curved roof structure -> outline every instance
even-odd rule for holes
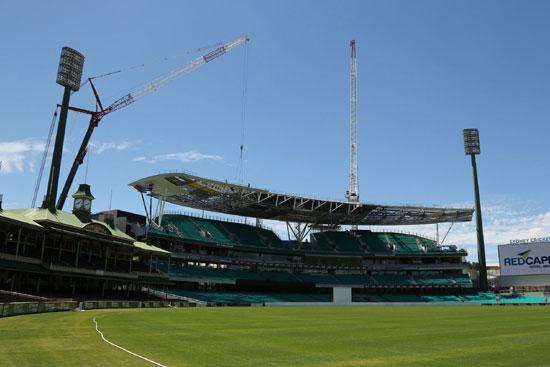
[[[334,225],[394,225],[427,224],[450,222],[466,222],[472,220],[473,208],[443,208],[387,205],[368,203],[350,203],[346,201],[326,200],[310,197],[292,195],[204,178],[185,173],[167,173],[143,178],[128,185],[145,194],[181,206],[235,215],[282,221]]]

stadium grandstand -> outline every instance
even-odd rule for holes
[[[168,277],[147,264],[168,259],[170,254],[164,250],[139,241],[127,234],[125,229],[120,230],[110,221],[105,222],[92,219],[91,212],[91,202],[93,198],[88,185],[80,185],[78,192],[73,195],[75,202],[73,212],[57,211],[53,213],[46,209],[39,208],[2,210],[0,205],[0,289],[7,291],[55,298],[98,299],[142,297],[141,287],[168,284]],[[90,205],[82,205],[88,201]]]
[[[147,215],[139,221],[146,224],[141,232],[148,243],[171,253],[168,259],[157,257],[152,264],[153,269],[168,276],[172,285],[149,287],[150,292],[168,297],[185,297],[207,303],[230,304],[293,302],[332,302],[335,288],[349,289],[354,302],[463,302],[477,296],[467,272],[466,251],[451,245],[443,246],[432,239],[396,231],[377,232],[365,229],[342,230],[342,226],[359,225],[394,225],[470,221],[473,211],[469,209],[398,206],[332,201],[286,194],[203,178],[185,173],[167,173],[141,179],[129,185],[141,193]],[[226,219],[164,212],[166,202],[186,207],[256,219],[256,225]],[[258,219],[286,221],[289,238],[284,240],[271,230],[263,226]],[[112,211],[98,214],[97,218],[108,218],[126,228],[135,227],[124,212]],[[158,199],[157,210],[153,212],[151,198]]]

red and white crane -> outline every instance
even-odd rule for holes
[[[57,210],[62,210],[72,184],[79,166],[81,165],[87,152],[88,145],[93,132],[98,125],[102,118],[111,113],[126,107],[139,99],[196,70],[205,64],[227,53],[234,48],[249,41],[248,36],[244,36],[224,44],[212,51],[198,58],[187,64],[177,68],[161,76],[125,95],[104,108],[91,78],[88,79],[92,88],[99,111],[94,111],[73,107],[69,107],[70,110],[91,115],[89,125],[60,195],[56,206]]]
[[[350,203],[355,203],[359,202],[358,183],[357,142],[357,72],[356,55],[355,40],[351,40],[350,44],[351,50],[350,79],[350,118],[349,122],[350,132],[350,148],[349,171],[349,188],[346,193],[346,197]]]

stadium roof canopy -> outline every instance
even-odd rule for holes
[[[401,206],[366,203],[350,203],[346,201],[330,200],[274,192],[267,190],[199,177],[185,173],[166,173],[144,178],[134,182],[129,185],[140,192],[176,205],[198,209],[235,215],[282,221],[334,225],[399,225],[428,224],[448,222],[466,222],[472,220],[473,208],[441,208],[414,206]]]

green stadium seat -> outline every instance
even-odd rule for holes
[[[330,238],[326,236],[327,235],[323,232],[317,232],[319,233],[314,233],[311,235],[312,241],[311,245],[314,251],[327,252],[335,252],[335,245]]]
[[[240,305],[270,303],[293,302],[332,302],[332,294],[314,293],[301,293],[267,292],[232,292],[212,291],[188,290],[169,288],[166,292],[173,295],[182,296],[209,303],[228,304]],[[158,291],[165,292],[164,289],[159,288]]]
[[[241,245],[245,246],[254,247],[261,247],[265,248],[270,246],[262,238],[257,231],[255,226],[251,226],[246,224],[235,223],[231,222],[213,221],[212,222],[214,225],[227,233],[231,233],[234,241]]]
[[[451,286],[455,284],[451,276],[437,275],[425,275],[427,276],[415,277],[414,279],[416,283],[420,285],[431,286]]]
[[[322,232],[322,233],[333,245],[336,250],[341,252],[364,253],[361,243],[356,236],[349,232],[330,231]]]
[[[384,275],[378,274],[372,276],[378,285],[391,286],[405,286],[416,285],[415,281],[403,275]]]
[[[304,273],[300,274],[295,274],[294,276],[298,279],[303,282],[309,283],[328,284],[338,284],[340,283],[336,277],[330,274],[311,274]]]
[[[338,274],[334,276],[338,279],[340,283],[348,285],[359,285],[368,286],[377,284],[374,278],[368,275],[362,274]]]

